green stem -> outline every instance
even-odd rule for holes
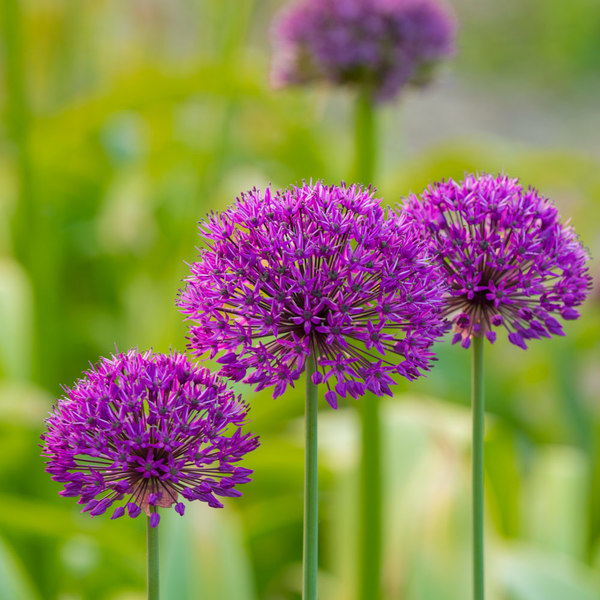
[[[378,600],[381,594],[380,585],[381,578],[382,510],[381,430],[380,419],[379,398],[370,394],[361,399],[360,412],[362,431],[362,460],[360,474],[360,491],[359,550],[360,558],[358,598],[362,600]]]
[[[305,443],[305,476],[304,499],[304,538],[303,561],[303,600],[317,600],[318,543],[318,435],[317,431],[318,403],[317,387],[312,381],[312,375],[315,371],[315,360],[313,354],[307,359],[306,372]]]
[[[473,337],[472,387],[473,433],[472,467],[473,521],[473,600],[484,600],[484,485],[484,419],[485,411],[483,375],[483,351],[484,337]]]
[[[158,527],[151,527],[150,522],[150,516],[147,519],[147,578],[148,600],[159,600],[159,548]]]
[[[365,89],[361,90],[357,99],[355,111],[355,155],[354,159],[355,163],[354,169],[356,180],[363,185],[369,185],[373,183],[375,172],[376,150],[376,130],[374,106],[372,96],[369,89]]]
[[[360,418],[362,442],[362,457],[360,469],[359,512],[359,537],[358,600],[377,600],[381,597],[382,527],[382,486],[380,402],[376,396],[369,394],[360,401]],[[360,93],[357,99],[355,117],[355,176],[359,182],[365,185],[373,184],[376,158],[376,118],[371,91],[365,88]]]

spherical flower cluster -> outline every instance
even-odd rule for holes
[[[583,302],[592,284],[586,264],[588,256],[570,225],[560,223],[556,207],[534,189],[523,189],[517,180],[506,176],[470,175],[461,182],[448,181],[432,185],[418,198],[412,194],[404,210],[432,240],[432,248],[447,276],[450,287],[445,313],[454,322],[455,332],[453,343],[460,341],[464,347],[469,347],[472,336],[486,336],[491,343],[497,338],[495,328],[501,327],[507,331],[509,341],[525,350],[527,340],[565,334],[555,315],[567,320],[578,318],[579,314],[575,307]]]
[[[317,80],[325,80],[334,84],[348,84],[371,88],[378,100],[391,100],[406,84],[421,85],[428,81],[433,65],[453,52],[455,32],[455,21],[448,9],[437,0],[301,0],[283,11],[273,27],[274,49],[272,80],[276,87],[306,83]]]
[[[179,496],[187,500],[201,500],[213,507],[223,506],[216,496],[241,496],[235,486],[249,481],[250,469],[234,466],[245,454],[258,446],[258,438],[240,432],[248,409],[219,378],[205,369],[196,368],[182,355],[141,354],[135,350],[102,360],[59,399],[47,421],[47,432],[42,436],[48,472],[54,480],[66,484],[60,495],[79,498],[79,503],[93,516],[102,514],[116,503],[112,519],[120,517],[127,511],[130,517],[136,517],[144,510],[154,528],[159,522],[158,507],[174,507],[183,516],[184,505]]]
[[[442,281],[439,272],[424,255],[424,244],[415,228],[404,218],[391,212],[386,216],[370,189],[355,186],[327,186],[320,183],[274,192],[253,190],[237,199],[237,204],[220,214],[213,214],[200,227],[206,246],[201,252],[178,302],[181,311],[196,324],[191,327],[190,346],[198,357],[208,352],[223,365],[221,374],[256,385],[259,390],[273,385],[276,398],[302,374],[308,355],[315,357],[317,369],[311,380],[328,388],[324,398],[335,408],[340,396],[357,398],[369,390],[378,395],[388,394],[396,374],[412,380],[428,367],[433,354],[428,349],[445,328],[439,314],[442,303]]]

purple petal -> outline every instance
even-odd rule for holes
[[[325,393],[325,399],[330,406],[334,409],[338,409],[338,396],[336,392],[331,390],[330,390]]]
[[[496,340],[497,335],[495,331],[491,330],[487,330],[485,335],[490,342],[490,343],[494,343]]]
[[[123,506],[118,506],[114,511],[112,517],[111,515],[111,519],[116,519],[122,517],[125,513],[125,507]]]
[[[141,509],[137,504],[133,502],[129,502],[127,505],[127,510],[129,517],[134,518],[136,518],[141,513]]]
[[[231,364],[236,362],[238,357],[236,353],[234,352],[229,352],[224,355],[219,358],[218,358],[216,362],[220,364]]]
[[[516,345],[526,350],[528,348],[527,347],[523,338],[520,333],[516,332],[510,332],[508,336],[509,341],[515,345]]]
[[[578,311],[570,307],[564,307],[561,312],[561,316],[566,320],[574,320],[578,318],[579,318],[580,314]]]

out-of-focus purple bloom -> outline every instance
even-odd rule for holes
[[[207,502],[212,508],[223,506],[217,497],[241,495],[233,486],[249,481],[250,469],[234,466],[245,454],[258,446],[258,438],[241,433],[248,407],[228,389],[221,379],[206,369],[194,367],[183,355],[142,354],[132,350],[108,359],[104,358],[59,399],[47,421],[47,432],[42,436],[48,472],[54,480],[66,484],[60,495],[79,498],[79,503],[93,516],[102,514],[114,504],[118,504],[112,515],[113,520],[126,514],[135,518],[143,511],[151,517],[151,526],[157,526],[159,519],[157,508],[175,506],[176,513],[183,514],[184,506],[179,497]]]
[[[274,398],[282,394],[303,372],[307,355],[315,356],[317,369],[312,382],[327,387],[326,400],[335,407],[338,396],[358,398],[368,389],[379,395],[388,393],[395,374],[412,380],[428,367],[433,355],[428,348],[445,330],[439,315],[442,304],[442,282],[438,268],[431,265],[416,227],[391,211],[386,215],[371,190],[355,186],[328,186],[318,183],[274,192],[253,190],[237,199],[237,204],[220,214],[212,214],[200,227],[205,244],[178,301],[180,309],[195,325],[191,327],[190,346],[197,355],[225,353],[217,361],[223,365],[221,374],[256,385],[258,390],[274,385]]]
[[[277,87],[306,83],[323,79],[335,84],[350,84],[370,88],[379,100],[391,100],[406,84],[421,85],[429,80],[433,65],[453,53],[456,27],[454,17],[447,7],[436,0],[301,0],[283,10],[273,26],[274,53],[272,73],[273,84]]]
[[[497,337],[494,328],[502,327],[507,331],[509,342],[526,349],[526,340],[565,334],[556,316],[569,320],[580,316],[575,307],[584,301],[592,284],[587,267],[588,254],[569,225],[560,223],[556,207],[533,188],[523,189],[518,180],[502,175],[497,177],[468,175],[463,182],[450,181],[433,184],[418,197],[411,195],[404,209],[432,240],[432,248],[447,276],[451,288],[444,313],[452,319],[455,329],[453,343],[461,342],[464,347],[468,347],[472,336],[486,336],[492,344]]]

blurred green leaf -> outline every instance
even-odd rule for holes
[[[513,429],[502,422],[492,422],[488,421],[487,433],[485,443],[485,469],[486,477],[487,505],[496,520],[498,529],[505,537],[518,537],[520,531],[521,515],[522,477],[518,443],[518,439]]]
[[[166,598],[177,598],[183,600],[197,598],[199,594],[207,598],[226,598],[230,600],[256,600],[250,563],[245,548],[238,521],[230,511],[227,516],[216,510],[203,506],[194,505],[188,508],[183,519],[173,511],[165,511],[160,524],[162,537],[161,544],[162,568],[161,594]]]
[[[61,538],[79,532],[92,533],[100,544],[122,556],[128,556],[133,563],[141,560],[138,554],[140,538],[136,536],[132,539],[131,532],[138,525],[125,520],[126,526],[122,525],[118,527],[108,519],[93,519],[87,515],[79,514],[74,506],[69,507],[67,499],[59,507],[47,502],[2,493],[0,497],[0,526],[4,529],[13,533],[22,534],[30,534],[41,537],[49,536]]]
[[[326,87],[272,91],[269,84],[269,28],[273,13],[288,0],[248,0],[97,2],[11,2],[4,5],[20,9],[20,29],[8,25],[0,71],[17,85],[0,86],[2,153],[0,164],[0,377],[0,452],[5,458],[1,466],[0,523],[12,559],[23,564],[43,599],[103,600],[144,598],[144,523],[80,515],[75,501],[57,497],[58,486],[44,472],[38,446],[44,417],[53,399],[99,356],[134,345],[164,351],[185,346],[186,325],[173,302],[197,250],[196,221],[254,185],[282,187],[306,178],[335,182],[350,177],[352,94]],[[598,61],[600,4],[595,0],[529,0],[498,3],[462,0],[454,4],[460,24],[459,50],[437,83],[379,111],[381,137],[378,194],[387,205],[442,178],[461,178],[465,171],[504,171],[550,196],[597,256],[600,207],[600,161],[594,132],[598,129]],[[533,550],[545,549],[535,566],[526,559],[506,590],[548,596],[579,600],[572,577],[588,582],[587,563],[600,546],[600,412],[598,408],[600,331],[597,289],[578,322],[568,322],[567,337],[534,342],[524,354],[500,338],[486,355],[487,432],[486,443],[487,542],[491,600],[508,600],[493,578],[504,538],[527,540]],[[443,342],[436,345],[439,361],[425,379],[397,385],[398,396],[385,407],[385,599],[462,600],[468,596],[470,528],[469,353]],[[261,435],[262,445],[247,466],[256,470],[242,498],[209,517],[193,504],[183,519],[164,510],[163,582],[172,598],[196,597],[205,587],[216,598],[294,600],[300,597],[302,538],[302,384],[277,401],[242,384],[234,386],[252,405],[250,429]],[[321,596],[334,600],[352,600],[356,566],[356,465],[359,453],[353,400],[333,411],[324,405],[320,415]],[[574,558],[566,575],[556,566],[565,552]],[[28,217],[22,203],[23,191],[36,204]],[[25,256],[35,258],[35,267],[24,270]]]
[[[33,335],[31,285],[27,274],[18,263],[10,259],[0,257],[0,332],[0,374],[7,378],[24,379],[31,376],[31,364]]]
[[[517,547],[507,549],[500,562],[499,577],[503,589],[508,600],[596,600],[600,595],[600,582],[597,574],[575,562],[548,554],[544,554],[525,547],[521,548]]]
[[[554,550],[560,554],[568,555],[574,558],[584,559],[586,555],[586,539],[587,521],[586,500],[588,493],[588,476],[584,454],[572,448],[558,447],[550,447],[539,451],[530,467],[531,471],[527,488],[523,496],[524,512],[524,535],[537,542],[539,546]]]
[[[34,588],[33,584],[24,570],[18,558],[7,544],[0,538],[0,598],[8,600],[40,600],[41,597]]]

